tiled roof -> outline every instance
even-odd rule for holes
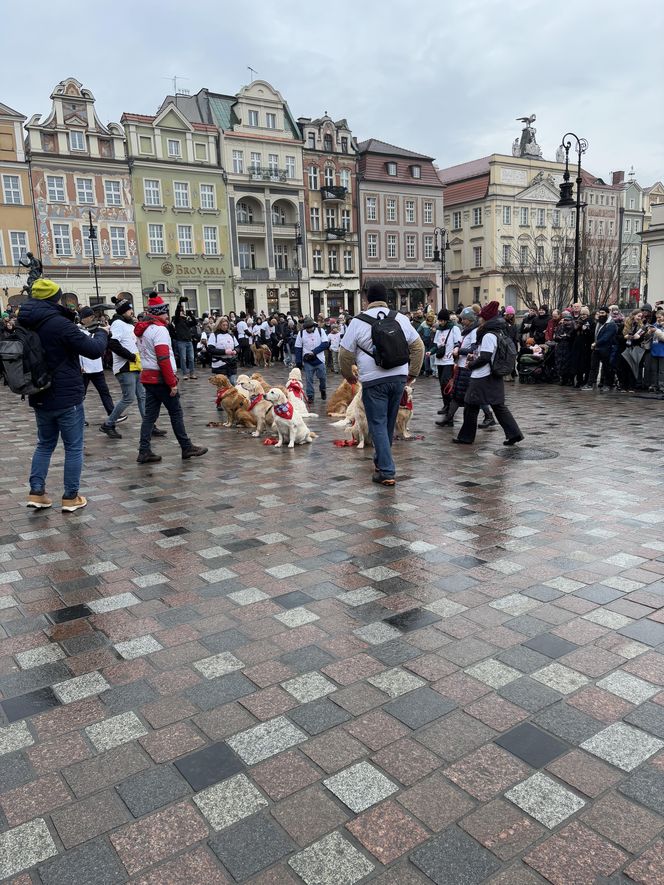
[[[407,150],[397,146],[372,138],[359,142],[358,147],[360,153],[375,153],[393,156],[396,155],[400,156],[432,161],[432,157]]]
[[[23,120],[27,119],[24,115],[5,104],[0,101],[0,115],[16,117],[18,119]]]
[[[489,173],[469,179],[453,183],[445,186],[443,193],[444,206],[447,208],[451,206],[482,199],[487,195],[489,180]]]
[[[486,156],[475,160],[438,170],[438,177],[443,184],[460,181],[464,179],[472,178],[489,172],[489,166],[490,156]]]
[[[156,116],[128,113],[123,113],[121,121],[133,122],[154,123]],[[215,132],[217,131],[217,127],[208,124],[193,122],[190,121],[193,128],[197,131],[206,131]],[[160,110],[161,110],[167,105],[164,103]]]

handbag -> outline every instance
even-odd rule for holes
[[[458,366],[454,365],[452,375],[443,390],[444,395],[452,395],[455,385],[456,380],[458,373]]]
[[[451,333],[452,329],[448,329],[447,335],[443,344],[438,346],[436,350],[435,355],[437,359],[441,359],[445,358],[448,340]]]

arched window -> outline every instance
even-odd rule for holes
[[[275,225],[282,225],[286,223],[286,213],[283,207],[275,204],[272,208],[272,223]]]
[[[239,202],[237,205],[236,215],[238,224],[249,224],[253,223],[253,212],[250,206],[244,202]]]

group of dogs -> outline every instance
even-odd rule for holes
[[[269,429],[275,428],[278,438],[275,447],[309,444],[318,436],[306,424],[306,418],[318,418],[317,414],[309,411],[300,369],[292,368],[285,386],[270,386],[259,372],[250,375],[243,374],[238,376],[234,386],[226,375],[212,375],[208,381],[217,389],[216,406],[227,415],[221,426],[252,428],[252,437],[260,437]],[[343,429],[350,444],[362,449],[371,442],[367,419],[362,399],[362,391],[360,381],[352,383],[343,380],[327,402],[326,416],[340,418],[331,425]],[[412,387],[406,385],[399,409],[396,430],[397,438],[412,439],[408,426],[413,413]]]

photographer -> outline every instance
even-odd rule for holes
[[[186,312],[184,306],[188,301],[187,296],[180,296],[174,317],[171,323],[171,332],[178,354],[179,363],[183,380],[195,380],[197,377],[195,373],[194,340],[196,336],[196,322],[190,314]]]
[[[79,362],[80,356],[98,360],[105,352],[108,340],[108,329],[105,317],[91,336],[84,334],[75,324],[75,312],[61,305],[62,291],[58,284],[48,279],[41,278],[34,281],[30,299],[21,306],[18,322],[19,326],[35,331],[39,337],[50,374],[50,385],[38,393],[29,396],[29,404],[34,409],[37,427],[38,441],[31,464],[30,487],[27,506],[37,509],[49,508],[53,504],[44,491],[51,457],[61,435],[64,448],[64,492],[61,504],[62,512],[72,512],[86,506],[88,500],[78,493],[83,461],[84,415],[83,403],[85,388]]]

